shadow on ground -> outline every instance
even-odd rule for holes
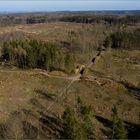
[[[125,127],[128,133],[128,139],[140,139],[140,134],[139,136],[140,129],[140,125],[128,122],[125,121],[125,123],[124,121]],[[105,127],[110,128],[112,127],[112,121],[109,120],[101,116],[97,116],[96,114],[95,118],[105,126]],[[111,138],[111,131],[107,131],[106,129],[101,129],[101,130],[103,133],[104,134],[107,136],[109,137],[107,138]]]

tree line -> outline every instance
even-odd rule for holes
[[[138,29],[137,29],[131,32],[124,31],[120,31],[110,34],[112,35],[107,36],[107,37],[104,42],[104,46],[108,48],[111,47],[109,48],[122,49],[120,48],[125,49],[140,49],[140,28]]]
[[[47,19],[46,18],[45,16],[31,16],[27,18],[26,21],[27,24],[32,24],[41,23],[45,23]]]
[[[77,13],[72,14],[72,13],[67,14],[61,13],[56,14],[52,13],[48,14],[42,13],[43,14],[39,13],[41,14],[35,14],[13,15],[0,15],[0,25],[6,26],[5,25],[23,24],[29,24],[44,23],[60,21],[67,22],[84,23],[106,23],[112,25],[123,25],[121,24],[135,25],[135,24],[140,22],[140,17],[136,12],[135,15],[129,15],[125,16],[113,15],[113,13],[110,13],[110,15],[101,15],[89,14],[87,12],[86,16],[85,14]]]
[[[49,70],[61,70],[70,73],[74,70],[74,55],[59,47],[54,44],[42,42],[43,41],[31,40],[11,40],[13,41],[6,42],[5,41],[1,47],[1,57],[0,55],[1,62],[9,63],[23,69],[26,68],[39,68]]]
[[[140,22],[140,16],[137,15],[120,17],[120,16],[104,15],[100,16],[102,15],[98,16],[71,16],[63,17],[59,20],[61,21],[68,22],[83,23],[107,23],[111,25],[121,25],[126,24],[133,25]]]

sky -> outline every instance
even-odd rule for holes
[[[29,12],[54,11],[89,11],[94,10],[92,11],[99,10],[140,10],[140,0],[0,0],[0,12]]]

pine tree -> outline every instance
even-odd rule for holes
[[[78,111],[79,117],[81,117],[80,121],[81,120],[82,127],[84,134],[85,139],[93,139],[95,138],[94,133],[94,129],[92,121],[93,117],[93,113],[92,108],[90,105],[85,105],[82,101],[80,97],[78,95],[77,101],[78,107]]]
[[[74,139],[72,140],[80,139],[80,125],[76,119],[75,115],[73,110],[69,108],[65,108],[67,109],[65,110],[63,115],[64,125],[64,133],[63,138],[66,139]]]
[[[75,113],[73,109],[67,108],[66,109],[64,112],[63,116],[64,126],[64,132],[62,138],[67,139],[77,140],[82,139],[86,140],[90,139],[94,139],[95,138],[94,133],[94,131],[92,121],[92,116],[93,116],[91,112],[92,112],[91,110],[91,106],[87,106],[83,104],[82,100],[79,98],[76,99],[79,100],[79,101],[78,105],[79,103],[80,110],[78,110],[76,114],[76,111]]]
[[[112,129],[112,138],[115,139],[127,139],[127,135],[126,131],[124,127],[124,125],[122,121],[118,116],[118,114],[116,106],[114,106],[114,108],[112,110],[113,114],[112,115],[112,120],[113,118],[112,122],[113,120]]]

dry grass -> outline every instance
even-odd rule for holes
[[[126,81],[133,84],[134,85],[138,86],[140,81],[139,73],[140,69],[139,58],[140,60],[140,52],[139,50],[135,51],[137,50],[132,51],[112,50],[112,52],[109,52],[102,56],[96,65],[93,66],[93,70],[95,70],[99,72],[103,73],[107,76],[110,76],[122,81]],[[136,63],[137,60],[137,65]]]
[[[102,85],[100,86],[95,82],[87,81],[83,80],[78,82],[74,82],[70,87],[59,100],[56,100],[57,96],[63,92],[65,87],[70,83],[70,80],[54,77],[48,77],[40,73],[41,70],[12,70],[14,71],[8,70],[1,70],[0,75],[0,104],[1,102],[0,110],[1,114],[0,116],[0,120],[2,123],[4,119],[10,126],[14,126],[8,121],[10,116],[16,111],[22,112],[22,110],[30,110],[30,112],[34,114],[36,121],[33,121],[33,119],[27,112],[28,117],[21,114],[21,120],[18,122],[27,121],[29,118],[29,122],[35,127],[37,127],[38,113],[40,112],[47,113],[47,108],[50,103],[54,102],[53,107],[49,110],[60,118],[66,106],[75,107],[75,95],[80,96],[84,102],[91,105],[94,109],[97,116],[101,116],[110,120],[111,118],[111,110],[113,105],[117,105],[119,112],[120,117],[122,117],[125,121],[133,123],[139,123],[139,102],[136,97],[128,93],[126,89],[121,85],[117,84],[117,83],[106,80],[98,79]],[[101,137],[105,136],[101,130],[103,129],[109,130],[103,126],[101,122],[94,120],[96,131],[96,135]],[[21,126],[20,122],[18,126],[13,128],[16,129]],[[18,137],[20,134],[15,135]]]

